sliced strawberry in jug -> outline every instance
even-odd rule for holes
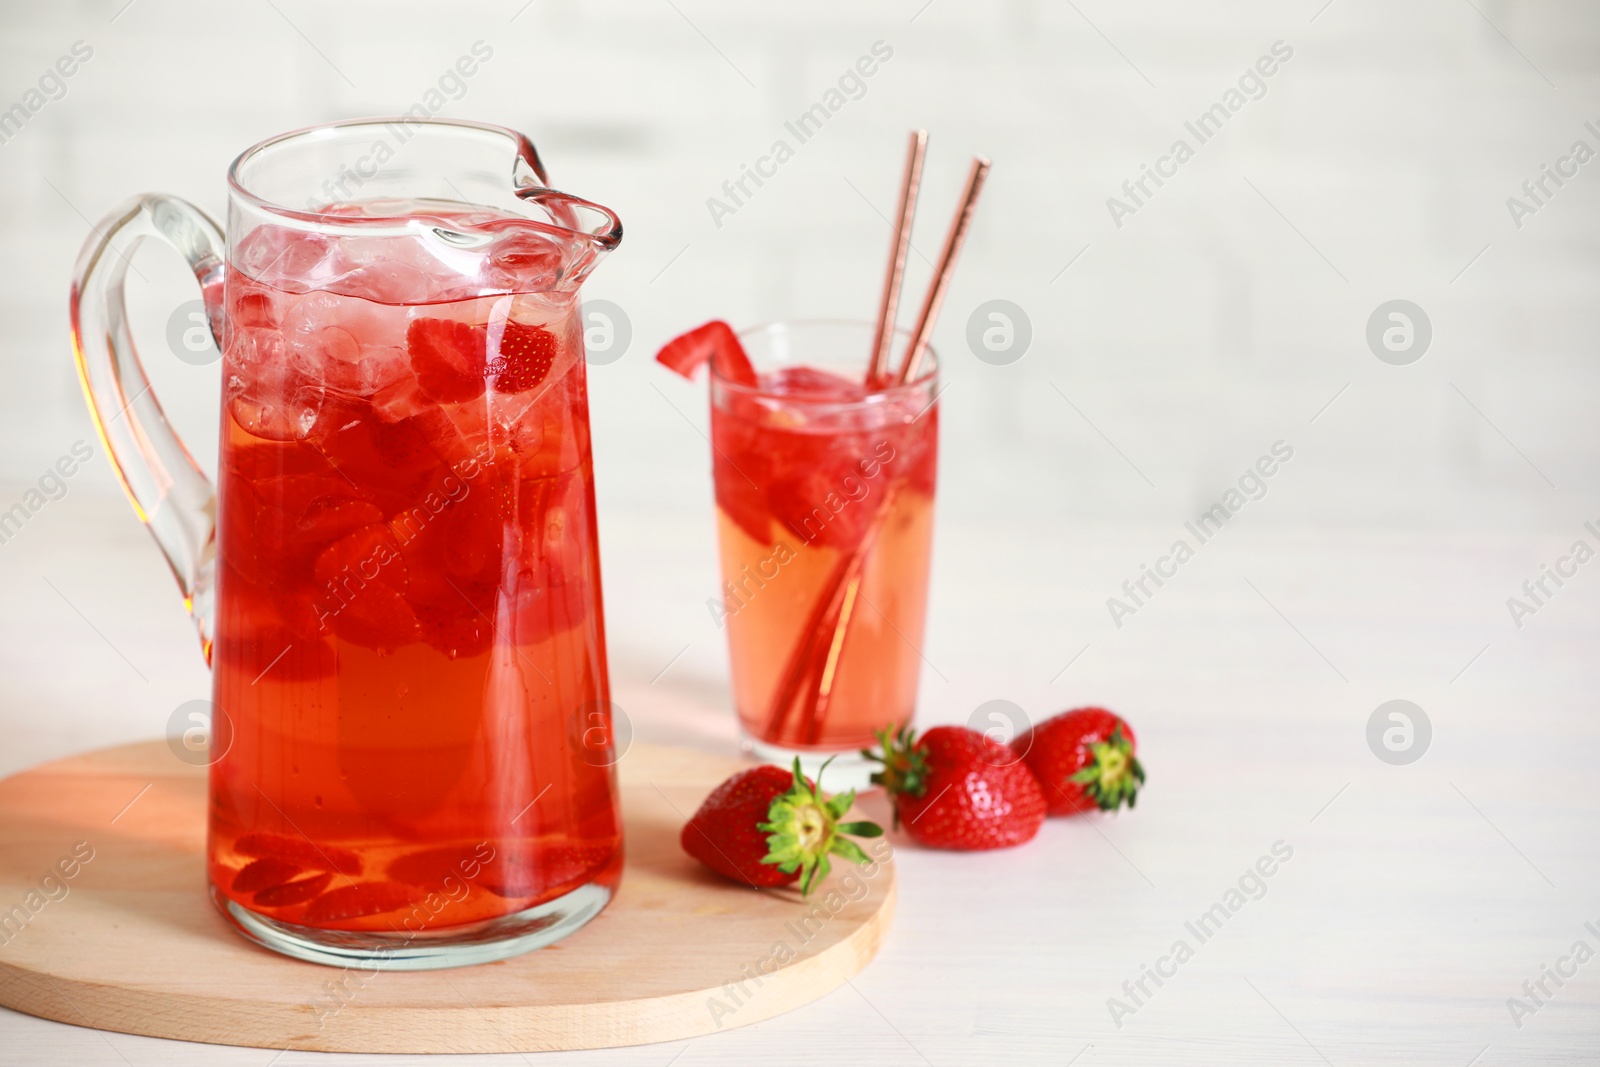
[[[250,893],[273,886],[284,884],[302,873],[302,868],[295,864],[279,859],[269,857],[254,860],[238,872],[231,885],[233,893]]]
[[[249,832],[239,837],[234,843],[234,850],[244,856],[277,858],[309,869],[334,870],[347,875],[359,875],[362,870],[362,862],[359,856],[350,850],[330,845],[317,845],[304,838],[294,838],[270,832]]]
[[[317,584],[327,589],[340,588],[358,578],[361,583],[380,582],[402,593],[406,589],[409,578],[398,542],[387,526],[375,524],[362,527],[331,544],[318,557],[313,571]]]
[[[496,393],[517,393],[532,389],[542,383],[548,375],[558,354],[558,344],[555,335],[542,328],[507,320],[501,337],[498,356],[488,362],[488,367]]]
[[[613,839],[594,843],[539,843],[511,846],[503,850],[485,866],[480,883],[495,895],[506,898],[550,897],[576,886],[603,867],[615,854],[617,846]]]
[[[480,854],[490,854],[484,845],[468,845],[460,844],[427,849],[403,855],[390,863],[387,874],[393,881],[432,889],[449,888],[453,882],[471,881],[481,870]]]
[[[332,873],[325,872],[302,879],[263,889],[255,893],[253,901],[257,906],[274,908],[299,905],[318,896],[332,879]]]
[[[407,347],[411,365],[423,392],[436,402],[457,403],[473,400],[485,393],[486,331],[455,320],[436,318],[419,318],[409,323],[407,331]]]
[[[321,619],[341,638],[364,647],[382,650],[394,649],[417,638],[417,619],[404,595],[409,583],[408,571],[393,533],[383,524],[363,527],[333,543],[317,557],[314,569]]]
[[[317,898],[306,910],[302,919],[312,925],[325,925],[394,911],[412,904],[420,895],[416,890],[390,882],[369,882],[338,887]]]

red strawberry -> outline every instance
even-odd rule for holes
[[[500,393],[518,393],[537,387],[546,378],[558,353],[558,344],[555,335],[542,328],[511,321],[506,321],[499,348],[499,355],[487,363],[494,389]]]
[[[753,768],[731,776],[710,794],[684,826],[680,841],[685,851],[725,877],[756,887],[784,886],[799,881],[804,895],[827,876],[831,868],[830,853],[863,864],[871,862],[857,844],[842,835],[880,837],[883,829],[871,821],[839,822],[854,802],[854,790],[827,799],[802,775],[796,758],[792,773],[772,764]]]
[[[410,363],[424,394],[438,402],[458,403],[473,400],[485,392],[486,332],[458,321],[438,318],[419,318],[410,322],[407,331],[407,346]]]
[[[685,377],[691,379],[700,366],[710,360],[717,376],[741,384],[756,387],[758,379],[747,355],[732,328],[723,320],[713,320],[670,341],[656,354],[657,361]]]
[[[910,727],[902,726],[896,733],[887,728],[879,734],[882,754],[866,751],[862,754],[885,765],[871,780],[883,786],[894,800],[896,826],[903,822],[912,839],[927,847],[961,850],[983,850],[1015,846],[1033,838],[1045,818],[1047,804],[1032,773],[1005,746],[973,730],[958,726],[939,726],[927,731],[919,741]]]
[[[1085,707],[1053,716],[1013,740],[1012,749],[1026,762],[1042,785],[1051,815],[1070,815],[1098,808],[1105,811],[1116,810],[1125,799],[1131,809],[1146,775],[1136,755],[1136,739],[1132,728],[1116,714],[1099,707]]]

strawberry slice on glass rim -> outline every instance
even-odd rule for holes
[[[686,378],[691,379],[702,365],[710,362],[718,376],[738,384],[754,387],[759,384],[758,377],[740,341],[730,325],[722,320],[712,320],[669,341],[655,356],[658,362]]]

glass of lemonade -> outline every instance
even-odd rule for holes
[[[739,334],[759,379],[752,387],[711,372],[713,462],[723,586],[712,612],[728,633],[735,703],[748,750],[781,764],[796,754],[812,769],[830,755],[839,758],[829,776],[839,788],[866,775],[856,751],[874,744],[877,730],[912,719],[916,704],[927,597],[937,463],[937,358],[929,350],[917,381],[868,390],[861,382],[874,328],[866,322],[806,321],[774,323]],[[889,365],[896,366],[908,338],[897,334]]]

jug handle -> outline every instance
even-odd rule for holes
[[[133,251],[147,238],[159,238],[182,254],[200,285],[211,334],[222,349],[225,242],[220,228],[201,211],[185,200],[158,194],[145,194],[130,199],[106,217],[85,244],[75,267],[71,296],[72,343],[77,370],[97,434],[135,511],[155,538],[177,580],[198,630],[206,660],[210,663],[213,636],[216,494],[212,485],[173,430],[152,391],[129,328],[124,295],[125,278]]]

